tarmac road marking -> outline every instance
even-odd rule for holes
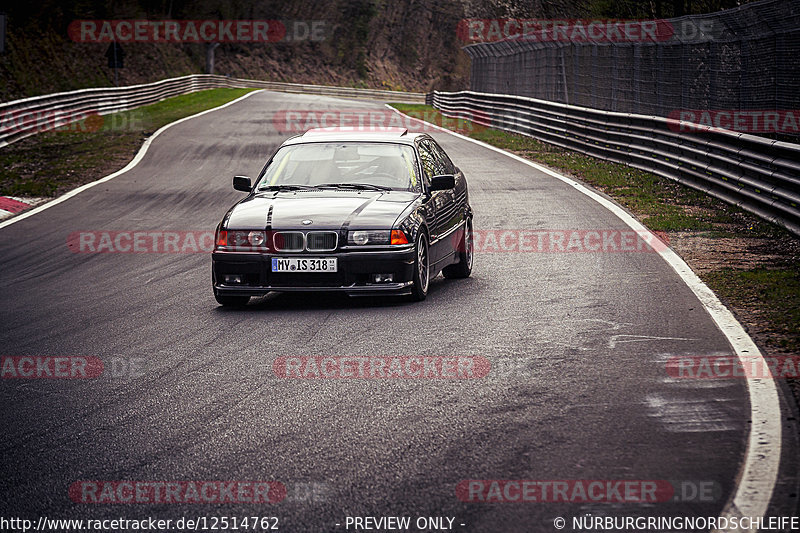
[[[726,518],[746,516],[754,518],[765,517],[777,481],[782,445],[782,416],[777,389],[773,379],[746,379],[751,413],[751,428],[743,461],[732,496],[721,512],[721,516]],[[685,261],[672,250],[665,246],[656,251],[670,266],[697,297],[740,359],[753,357],[764,358],[759,349],[730,311],[721,302],[713,292],[691,269]],[[506,156],[559,180],[595,201],[610,211],[628,226],[641,235],[652,234],[652,238],[657,238],[653,233],[620,206],[578,182],[553,170],[496,147],[432,124],[438,130]],[[389,109],[400,112],[386,104]]]

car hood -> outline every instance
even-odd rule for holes
[[[419,193],[400,191],[383,192],[369,191],[298,191],[262,194],[248,197],[233,207],[229,214],[225,225],[227,229],[246,229],[267,228],[268,217],[270,221],[270,229],[278,230],[289,229],[325,229],[338,230],[345,226],[351,229],[368,229],[389,228],[408,205],[419,197]],[[303,220],[311,220],[311,224],[303,225]]]

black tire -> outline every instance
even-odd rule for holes
[[[226,295],[214,294],[215,298],[218,303],[223,306],[230,307],[243,307],[250,301],[250,296],[234,295]]]
[[[469,277],[471,274],[473,264],[474,252],[474,242],[472,224],[471,219],[466,219],[465,228],[458,250],[459,262],[455,264],[446,267],[441,271],[444,277],[450,279],[461,279]]]
[[[411,301],[424,301],[427,296],[430,280],[429,246],[427,237],[424,232],[420,231],[415,244],[415,256],[413,282],[411,297]]]

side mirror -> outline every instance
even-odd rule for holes
[[[450,174],[443,175],[438,175],[431,178],[430,189],[432,191],[453,189],[455,186],[455,179],[454,175]]]
[[[252,188],[251,178],[246,176],[234,176],[233,181],[233,188],[236,190],[246,192],[251,192]]]

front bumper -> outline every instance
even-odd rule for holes
[[[336,253],[269,253],[216,251],[212,252],[212,276],[214,293],[218,295],[235,295],[258,296],[272,292],[333,291],[356,295],[374,293],[408,294],[411,290],[415,255],[412,244],[390,250],[364,251],[344,251]],[[275,273],[271,271],[272,257],[286,258],[291,257],[337,257],[339,270],[335,273]],[[393,282],[374,283],[370,280],[374,274],[393,274]],[[224,284],[225,275],[240,275],[243,283]]]

